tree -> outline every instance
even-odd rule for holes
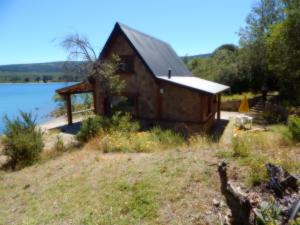
[[[238,92],[249,91],[249,79],[246,73],[244,73],[241,69],[239,57],[240,53],[240,49],[236,46],[231,44],[224,44],[217,48],[210,57],[206,58],[194,58],[188,63],[188,67],[192,70],[193,74],[206,79],[225,84],[231,87],[231,91],[235,93]]]
[[[63,40],[61,44],[63,48],[67,50],[69,54],[68,59],[72,66],[72,60],[80,60],[83,62],[80,64],[75,64],[75,66],[71,67],[76,73],[83,75],[83,79],[85,79],[90,82],[95,82],[100,89],[102,94],[105,96],[107,104],[110,104],[111,95],[120,92],[124,89],[125,85],[125,81],[121,79],[117,73],[119,68],[120,58],[116,55],[112,55],[109,60],[101,60],[97,57],[96,50],[92,46],[86,37],[75,34],[67,37]]]
[[[279,84],[280,93],[281,97],[286,100],[293,104],[300,105],[300,82],[299,84],[300,76],[300,0],[283,0],[285,6],[286,18],[281,22],[273,26],[270,34],[267,39],[268,53],[268,57],[270,68],[274,71],[279,74],[279,78],[280,86]]]
[[[269,33],[272,26],[277,23],[284,19],[284,8],[281,0],[261,0],[258,4],[253,7],[251,12],[246,19],[247,26],[240,30],[240,44],[242,48],[242,52],[240,56],[241,64],[245,68],[241,69],[248,74],[251,78],[251,85],[254,90],[260,90],[261,86],[265,84],[272,88],[272,86],[276,86],[273,81],[276,79],[276,74],[273,74],[274,71],[270,71],[268,66],[267,57],[267,49],[265,40]]]
[[[4,146],[4,154],[9,156],[11,159],[10,164],[13,169],[16,169],[17,166],[22,167],[33,164],[39,157],[39,155],[42,150],[44,146],[43,139],[43,133],[40,128],[39,129],[36,122],[36,118],[33,117],[31,113],[20,112],[20,116],[12,120],[5,116],[4,119],[5,128],[4,129],[4,136],[2,141]]]

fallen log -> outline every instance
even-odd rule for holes
[[[294,176],[289,173],[290,172],[285,171],[282,167],[269,163],[265,165],[268,173],[269,178],[269,182],[268,185],[269,189],[273,190],[276,196],[280,198],[284,198],[282,197],[287,194],[286,192],[287,190],[291,190],[295,192],[298,192],[298,183],[297,185],[298,179]]]
[[[227,173],[227,164],[223,162],[218,165],[218,171],[221,183],[221,191],[231,212],[231,225],[245,225],[266,224],[270,224],[270,218],[274,223],[271,224],[288,224],[300,216],[300,194],[298,188],[298,177],[292,175],[279,166],[270,164],[266,165],[269,177],[269,180],[267,184],[262,184],[261,187],[255,188],[252,191],[248,190],[246,192],[236,185],[229,181]],[[277,215],[265,214],[269,210],[276,212]],[[275,200],[270,202],[270,198]]]
[[[221,191],[224,196],[225,196],[226,202],[231,211],[232,217],[232,221],[230,222],[234,225],[251,225],[250,221],[250,215],[252,207],[251,206],[249,199],[248,199],[246,194],[242,192],[239,188],[233,187],[235,186],[228,181],[227,170],[227,163],[223,162],[219,164],[218,169],[219,174],[221,182]]]

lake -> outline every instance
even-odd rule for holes
[[[37,122],[42,123],[47,121],[51,119],[49,114],[56,108],[57,104],[53,101],[53,97],[55,92],[55,90],[75,83],[69,83],[63,82],[65,83],[0,83],[0,134],[3,130],[4,126],[3,120],[3,116],[6,115],[10,118],[14,118],[18,115],[20,110],[26,112],[30,112],[37,116]]]

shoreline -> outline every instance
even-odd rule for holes
[[[38,124],[38,128],[39,127],[43,130],[47,131],[52,129],[59,128],[63,126],[68,126],[67,117],[65,116],[58,116],[60,117],[55,117],[51,119],[46,122],[45,122]],[[81,122],[85,117],[83,116],[80,116],[73,118],[73,123]]]

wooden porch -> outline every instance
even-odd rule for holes
[[[96,109],[97,105],[96,104],[95,89],[93,85],[86,81],[66,87],[56,90],[56,94],[57,93],[62,96],[65,101],[66,111],[67,109],[67,115],[68,125],[74,124],[73,123],[73,114],[87,112],[85,111],[89,111],[92,109],[78,111],[76,112],[72,112],[72,100],[71,96],[75,94],[90,93],[94,94],[93,95],[93,99],[94,107],[92,110],[96,113]]]

